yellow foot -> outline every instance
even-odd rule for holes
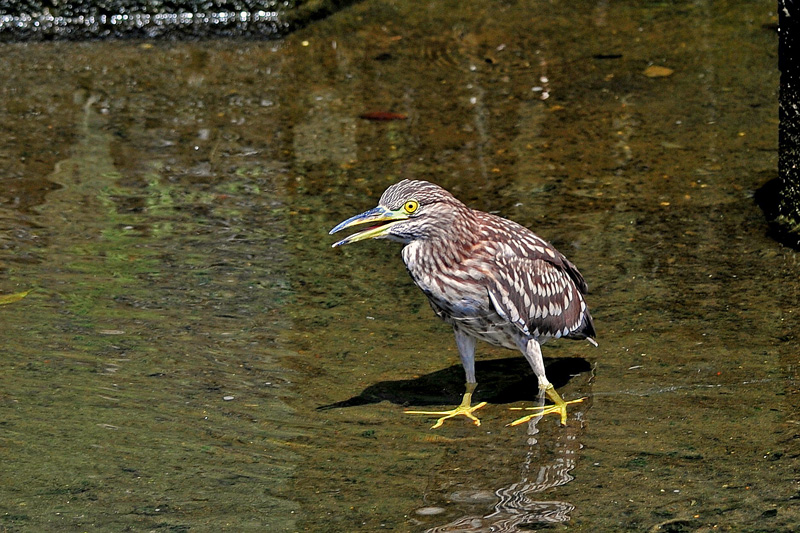
[[[553,413],[560,415],[560,419],[561,425],[566,426],[567,416],[567,405],[579,403],[586,399],[586,397],[565,402],[559,398],[560,401],[553,405],[522,408],[512,408],[512,410],[517,410],[536,411],[533,413],[517,419],[507,425],[510,426],[515,426],[530,421],[531,419]]]
[[[473,406],[463,403],[451,410],[445,411],[414,411],[408,410],[404,413],[411,414],[434,415],[441,416],[431,428],[434,429],[441,427],[445,420],[458,416],[464,416],[472,420],[476,426],[480,426],[481,422],[477,417],[473,415],[473,412],[481,408],[487,404],[487,402],[481,402]]]

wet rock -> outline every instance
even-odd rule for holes
[[[436,507],[430,506],[432,507],[426,507],[420,508],[416,510],[416,514],[423,516],[431,516],[441,514],[445,512],[445,509],[441,507]]]
[[[653,78],[667,77],[672,75],[674,72],[674,70],[666,67],[655,65],[651,65],[644,70],[643,74],[648,77]]]

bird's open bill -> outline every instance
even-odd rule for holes
[[[408,215],[401,210],[397,211],[390,210],[381,206],[379,206],[360,214],[352,217],[342,222],[329,231],[329,235],[353,226],[364,224],[377,224],[354,234],[331,245],[335,247],[371,238],[378,238],[383,237],[392,225],[399,221],[409,219]]]

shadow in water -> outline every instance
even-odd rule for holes
[[[379,382],[364,389],[359,395],[331,404],[318,407],[319,410],[360,406],[386,401],[405,406],[413,405],[417,406],[459,404],[464,391],[464,372],[462,366],[458,364],[414,379]],[[517,402],[534,400],[538,393],[537,381],[526,360],[520,356],[501,359],[481,361],[476,362],[476,372],[479,381],[478,388],[473,399],[474,402],[486,401],[492,404],[507,404]],[[557,390],[567,384],[572,377],[590,371],[591,365],[585,359],[574,357],[572,358],[545,359],[547,375]]]
[[[800,236],[796,231],[792,231],[788,229],[784,219],[782,222],[781,205],[781,199],[785,185],[780,178],[773,178],[765,183],[755,191],[754,200],[763,212],[768,224],[768,236],[773,239],[795,250],[800,250]]]

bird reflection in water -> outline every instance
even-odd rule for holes
[[[539,433],[537,425],[542,415],[535,416],[528,423],[527,440],[528,449],[521,467],[521,480],[493,491],[499,500],[494,506],[493,511],[485,515],[467,515],[440,526],[427,529],[425,533],[504,533],[530,531],[537,524],[550,524],[568,522],[575,507],[569,501],[547,500],[541,498],[546,491],[570,482],[574,478],[570,473],[575,466],[578,453],[581,447],[579,437],[583,427],[583,417],[589,405],[584,403],[581,409],[573,412],[571,423],[559,431],[553,432],[552,453],[545,453],[535,436]],[[544,405],[544,396],[539,399],[540,405]]]

